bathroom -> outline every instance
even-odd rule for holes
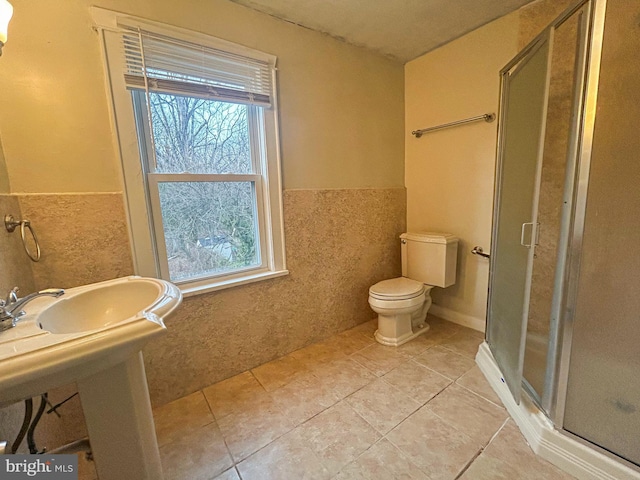
[[[143,351],[152,405],[159,408],[209,386],[374,319],[367,301],[367,289],[378,281],[400,275],[399,234],[408,231],[448,231],[459,237],[457,283],[443,291],[434,291],[431,313],[455,324],[483,332],[486,319],[489,261],[470,253],[475,244],[490,250],[498,121],[451,128],[417,139],[410,131],[499,110],[500,69],[573,1],[535,1],[408,62],[383,56],[226,0],[186,3],[102,1],[100,7],[208,34],[277,55],[284,229],[288,275],[200,295],[186,296],[178,312],[167,320],[168,334],[148,344]],[[41,262],[33,263],[25,256],[17,235],[0,235],[0,292],[19,286],[23,293],[50,287],[69,288],[134,274],[121,169],[114,137],[100,44],[89,12],[91,1],[55,2],[13,0],[15,13],[0,63],[2,114],[0,118],[0,211],[29,219],[37,232],[43,252]],[[47,415],[40,426],[39,443],[53,449],[87,436],[77,396],[58,409],[63,418]],[[22,421],[22,404],[1,410],[0,439],[12,438]],[[76,393],[73,384],[49,393],[54,404]]]

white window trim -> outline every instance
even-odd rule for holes
[[[108,57],[108,51],[116,51],[118,38],[114,33],[119,31],[122,24],[138,26],[179,39],[267,61],[275,67],[276,57],[210,36],[96,7],[91,7],[94,25],[100,36],[111,119],[114,126],[114,144],[120,157],[122,178],[126,193],[127,220],[135,273],[142,276],[163,278],[156,254],[155,236],[163,241],[163,236],[153,235],[154,227],[151,214],[151,199],[146,188],[152,188],[151,182],[145,181],[131,92],[126,88],[123,74]],[[259,222],[263,268],[237,271],[226,275],[178,284],[183,294],[187,296],[219,290],[235,286],[287,275],[284,238],[280,150],[277,110],[277,92],[274,67],[273,80],[272,107],[260,109],[265,141],[260,150],[266,158],[256,160],[261,163],[261,182],[256,182],[257,193],[262,196],[262,207]]]

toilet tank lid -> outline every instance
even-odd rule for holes
[[[457,243],[460,239],[452,234],[445,233],[425,232],[408,232],[403,234],[399,237],[402,239],[415,241],[427,243],[435,243],[444,244]]]

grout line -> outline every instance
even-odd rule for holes
[[[220,436],[221,437],[227,453],[232,463],[232,467],[230,468],[235,468],[236,462],[234,457],[231,452],[225,436],[222,431],[214,413],[207,397],[202,390],[201,390],[206,402],[210,412],[213,418]]]
[[[471,459],[465,465],[462,470],[458,473],[454,479],[454,480],[458,480],[470,467],[475,460],[481,455],[484,450],[484,447],[481,447]]]
[[[270,394],[271,392],[266,389],[266,387],[253,372],[254,369],[280,359],[285,357],[280,357],[277,359],[272,360],[252,369],[246,370],[266,393]],[[274,391],[283,387],[279,387],[272,391]],[[288,384],[286,384],[282,386],[286,386]]]
[[[479,449],[479,450],[474,456],[457,475],[454,480],[458,480],[470,467],[475,461],[485,450],[494,440],[506,425],[510,418],[506,418],[500,427],[492,436],[486,444]]]
[[[451,383],[446,386],[418,408],[396,425],[388,432],[383,435],[384,438],[386,438],[386,435],[397,428],[409,419],[413,415],[418,411],[427,406],[430,402],[441,394],[445,390],[451,385]],[[428,410],[432,413],[437,416],[435,413],[430,410]],[[447,423],[444,419],[440,419]],[[398,446],[395,447],[399,448]]]
[[[233,468],[232,466],[231,468],[235,470],[238,477],[238,478],[242,480],[242,475],[240,473],[239,469],[237,468],[237,464],[234,464]],[[231,470],[230,468],[229,470]]]
[[[202,395],[204,399],[208,409],[213,419],[217,422],[216,417],[212,409],[208,399],[206,395],[204,393],[204,389],[199,390],[199,391]]]

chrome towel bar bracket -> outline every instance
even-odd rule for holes
[[[483,248],[479,246],[475,246],[471,251],[472,254],[481,256],[482,257],[489,259],[490,258],[490,254],[484,253]]]

